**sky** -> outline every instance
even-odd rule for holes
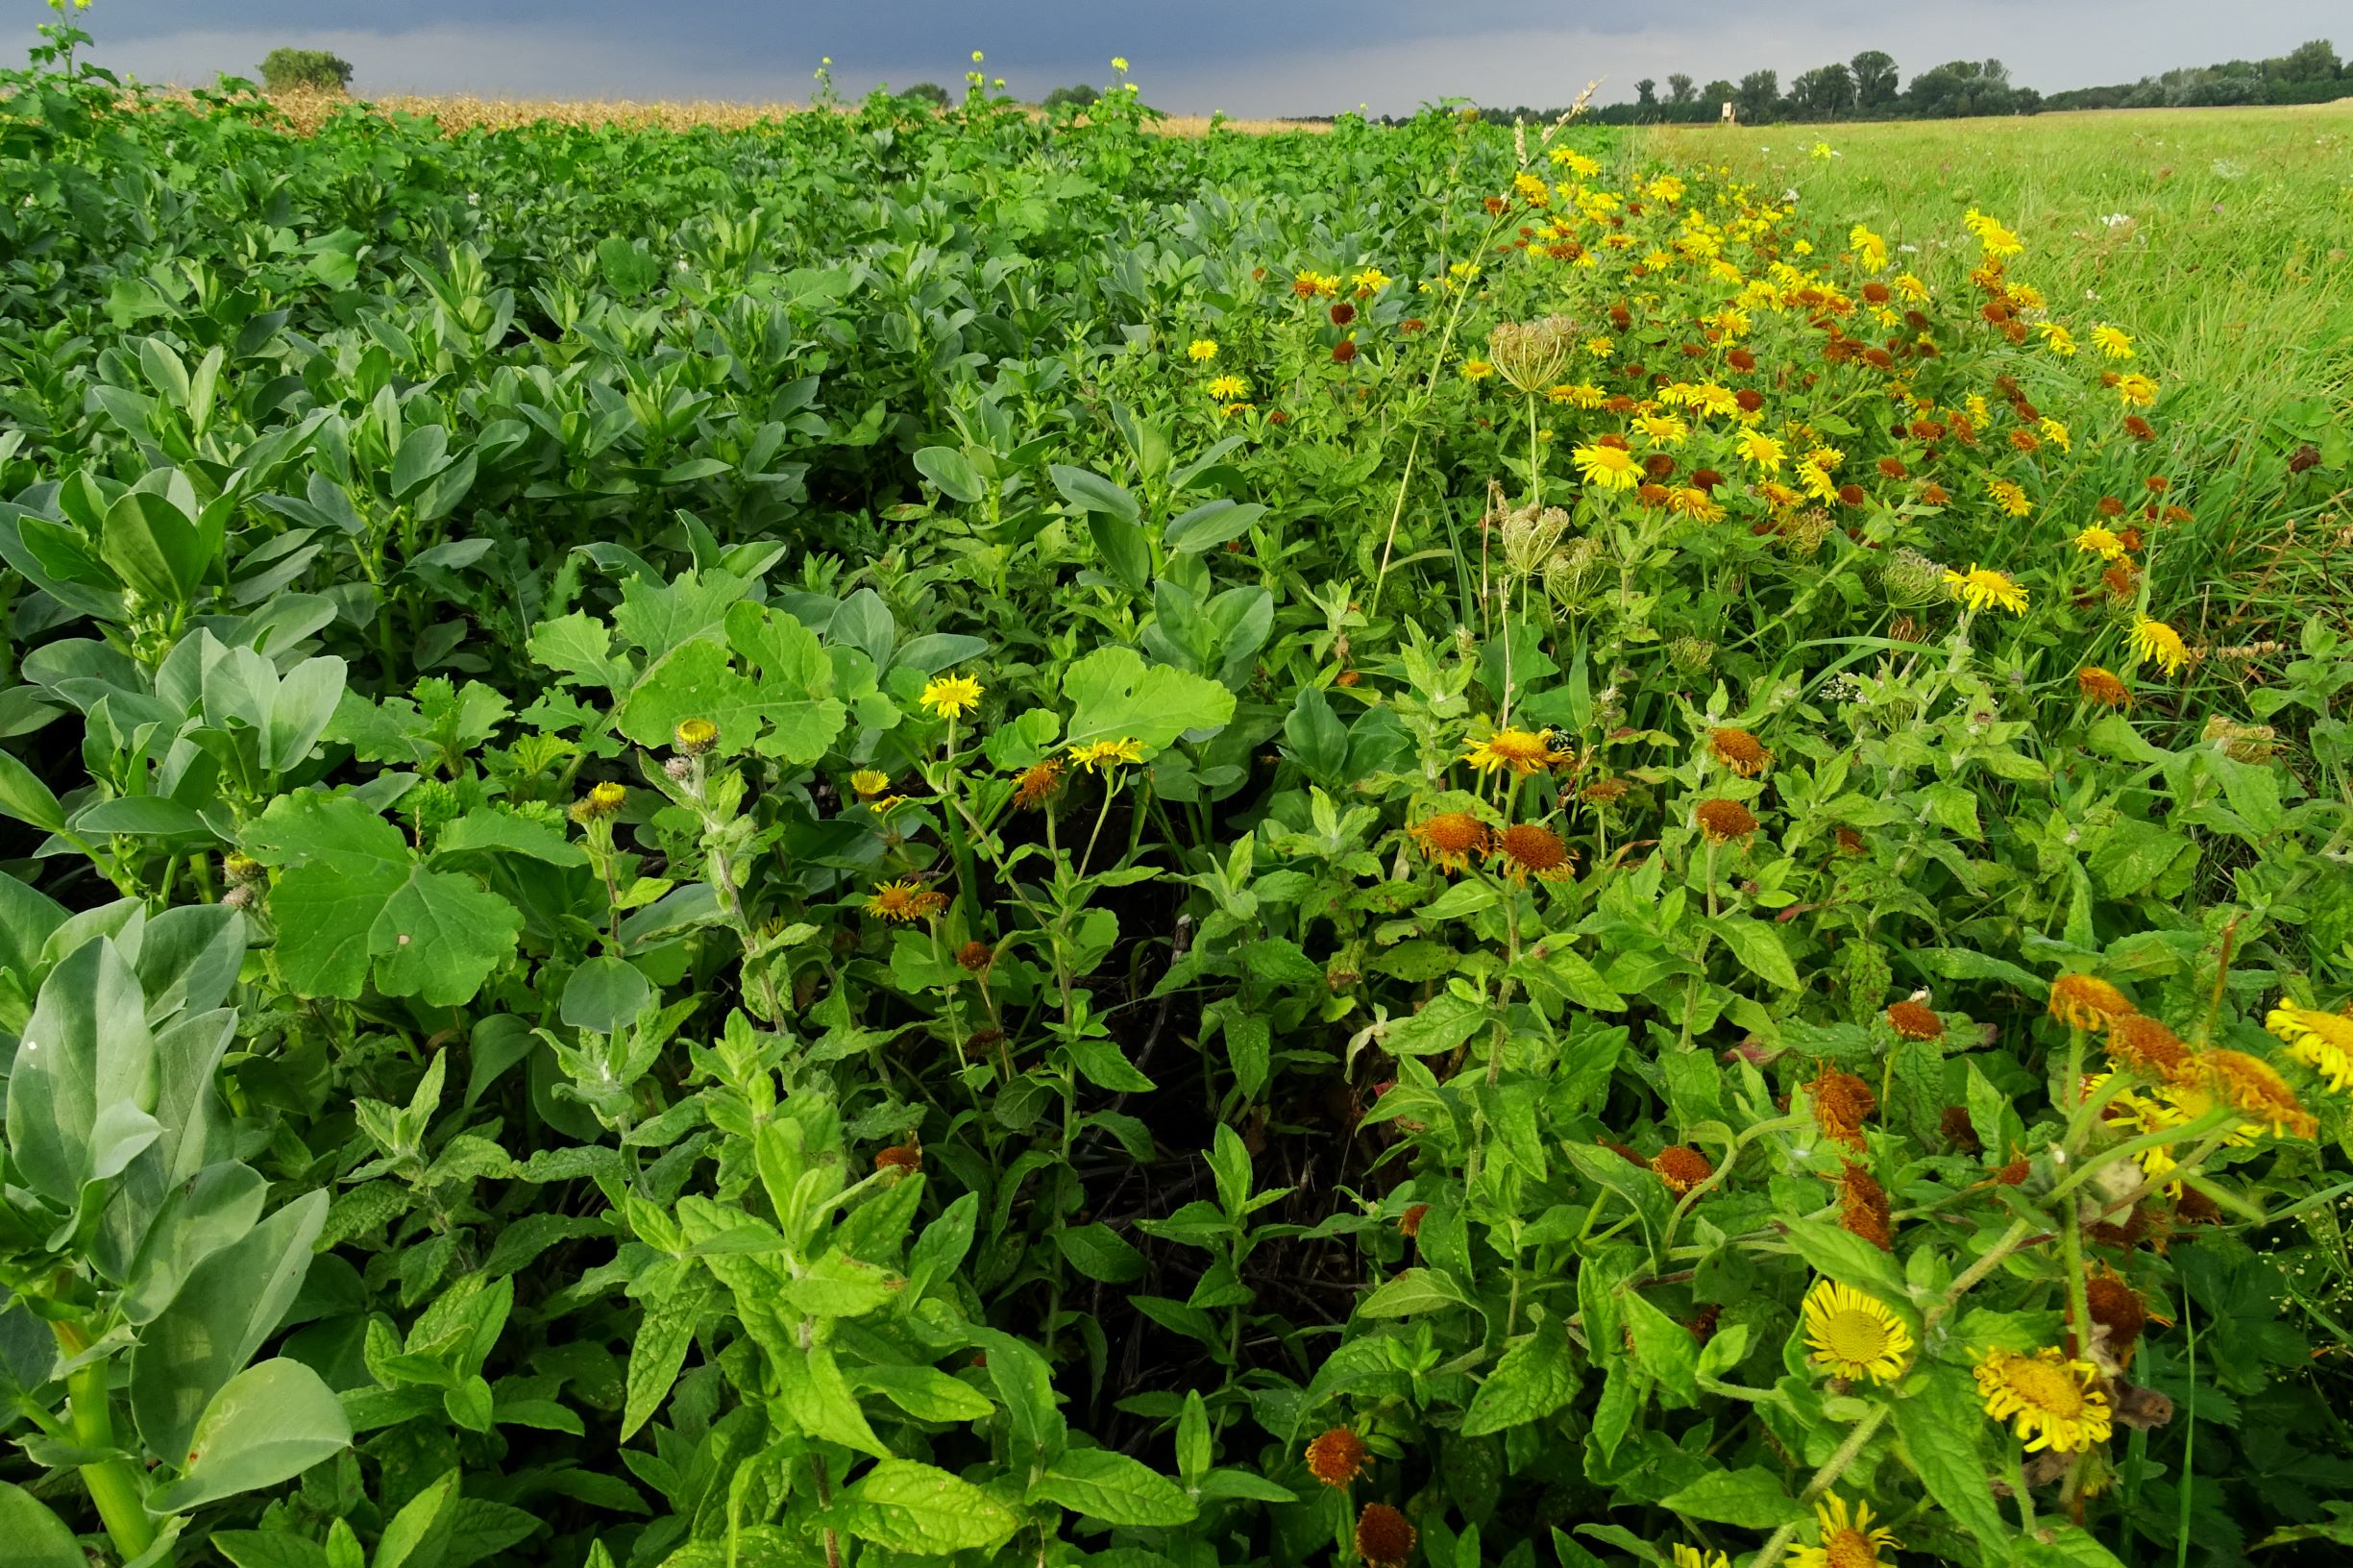
[[[1952,0],[1909,8],[1836,0],[862,0],[854,4],[783,0],[98,0],[79,20],[98,40],[90,59],[151,82],[206,83],[222,70],[249,75],[276,45],[330,49],[355,63],[356,92],[470,92],[489,96],[805,101],[820,60],[831,56],[837,89],[856,97],[877,83],[939,82],[960,92],[972,49],[987,51],[986,69],[1026,99],[1068,82],[1107,83],[1112,55],[1127,57],[1146,103],[1178,114],[1402,113],[1447,96],[1494,105],[1563,105],[1598,77],[1597,103],[1633,99],[1635,80],[1683,70],[1702,82],[1771,66],[1782,76],[1880,47],[1910,76],[1949,59],[2000,57],[2020,84],[2047,90],[2126,81],[2180,65],[2281,54],[2307,38],[2330,37],[2353,53],[2353,18],[2342,0]],[[48,13],[32,0],[1,0],[26,27]]]

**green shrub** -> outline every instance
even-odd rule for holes
[[[328,51],[280,47],[271,51],[259,67],[266,89],[272,93],[294,91],[347,91],[354,68],[350,62]]]

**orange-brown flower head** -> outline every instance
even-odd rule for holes
[[[1840,1182],[1841,1225],[1844,1229],[1884,1250],[1892,1250],[1892,1224],[1889,1201],[1884,1188],[1867,1169],[1851,1163],[1844,1163]]]
[[[1851,856],[1859,856],[1867,852],[1867,845],[1861,834],[1851,827],[1840,826],[1835,831],[1835,841],[1840,853]]]
[[[1941,1112],[1939,1129],[1945,1140],[1957,1152],[1968,1154],[1982,1153],[1982,1145],[1967,1110],[1960,1106],[1948,1106]]]
[[[2104,1270],[2086,1281],[2087,1305],[2092,1320],[2106,1330],[2107,1351],[2120,1362],[2127,1357],[2146,1325],[2146,1312],[2141,1298],[2122,1279]]]
[[[2264,1060],[2233,1049],[2209,1049],[2198,1056],[2206,1088],[2254,1124],[2267,1128],[2273,1135],[2308,1139],[2316,1137],[2317,1121],[2299,1102],[2292,1087]]]
[[[1707,747],[1712,758],[1743,778],[1755,776],[1771,766],[1772,754],[1752,733],[1737,727],[1716,727],[1708,732]]]
[[[1409,1238],[1415,1238],[1431,1207],[1426,1203],[1417,1203],[1408,1207],[1399,1217],[1398,1225],[1401,1235]]]
[[[2113,1061],[2146,1077],[2187,1087],[2195,1081],[2198,1071],[2196,1059],[2191,1049],[2172,1030],[2159,1020],[2136,1013],[2119,1016],[2110,1022],[2105,1041],[2106,1053]]]
[[[1674,1194],[1680,1196],[1710,1178],[1713,1173],[1712,1164],[1703,1153],[1684,1145],[1673,1144],[1664,1148],[1648,1163]]]
[[[874,1167],[877,1172],[894,1170],[906,1174],[918,1173],[921,1167],[921,1151],[919,1144],[911,1141],[905,1144],[887,1146],[874,1156]]]
[[[1337,1489],[1350,1484],[1368,1465],[1371,1457],[1361,1438],[1349,1428],[1336,1427],[1321,1433],[1307,1445],[1306,1460],[1311,1473],[1324,1485]]]
[[[958,951],[957,958],[960,967],[970,972],[980,972],[990,968],[993,960],[994,950],[990,943],[976,939],[964,944]]]
[[[1941,1040],[1945,1033],[1944,1022],[1934,1010],[1918,1001],[1907,999],[1891,1004],[1885,1011],[1885,1018],[1900,1039],[1924,1041]]]
[[[1536,823],[1514,823],[1496,836],[1490,854],[1502,860],[1506,873],[1520,883],[1532,876],[1546,881],[1563,880],[1574,873],[1574,854],[1554,830]]]
[[[1065,783],[1063,764],[1059,758],[1048,758],[1030,767],[1021,774],[1014,798],[1014,808],[1021,810],[1033,809],[1059,793]]]
[[[1806,1089],[1816,1120],[1826,1136],[1834,1141],[1858,1151],[1866,1147],[1861,1126],[1877,1111],[1876,1097],[1863,1079],[1826,1064]]]
[[[1465,869],[1473,857],[1488,853],[1492,835],[1486,825],[1468,813],[1457,811],[1434,814],[1407,829],[1428,859],[1450,873]]]
[[[1372,1568],[1403,1568],[1410,1561],[1418,1537],[1414,1528],[1402,1512],[1385,1504],[1370,1503],[1361,1511],[1355,1530],[1355,1542],[1358,1554]]]
[[[2095,1031],[2109,1026],[2116,1018],[2138,1012],[2128,998],[2113,985],[2090,974],[2066,974],[2053,981],[2047,1004],[2050,1017],[2072,1027]]]
[[[1757,831],[1759,823],[1747,807],[1735,800],[1718,797],[1702,800],[1695,809],[1695,816],[1699,825],[1708,840],[1719,844],[1746,837]]]
[[[1586,785],[1580,796],[1586,803],[1599,806],[1610,805],[1622,800],[1629,793],[1630,787],[1623,778],[1609,777],[1596,780]]]
[[[2079,694],[2085,700],[2105,707],[2122,707],[2130,704],[2130,693],[2120,678],[2112,672],[2102,667],[2087,665],[2079,669],[2075,676]]]

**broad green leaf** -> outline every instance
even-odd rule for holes
[[[489,974],[513,951],[523,919],[513,907],[466,874],[429,869],[415,856],[400,832],[360,799],[307,790],[277,797],[245,834],[246,852],[281,869],[268,899],[279,932],[278,956],[289,985],[300,994],[357,1000],[370,977],[389,996],[416,995],[433,1006],[456,1006],[472,999]]]
[[[187,602],[201,585],[219,545],[218,535],[188,516],[165,493],[150,490],[131,490],[122,495],[106,512],[99,554],[130,589],[162,608]]]
[[[1697,1381],[1698,1344],[1692,1334],[1636,1289],[1623,1289],[1620,1295],[1623,1317],[1636,1361],[1655,1383],[1685,1404],[1695,1403],[1698,1396]]]
[[[941,1557],[963,1551],[992,1551],[1009,1539],[1021,1524],[1018,1516],[979,1488],[935,1466],[899,1458],[884,1458],[868,1470],[840,1499],[835,1512],[845,1532],[891,1552]]]
[[[1165,747],[1187,731],[1221,729],[1234,716],[1235,694],[1213,680],[1166,666],[1146,666],[1141,656],[1129,648],[1104,648],[1073,663],[1063,675],[1063,693],[1075,708],[1064,740],[1069,747],[1129,738],[1140,741],[1147,753]]]
[[[1462,1420],[1461,1433],[1465,1437],[1479,1436],[1542,1419],[1560,1408],[1575,1391],[1576,1378],[1566,1339],[1556,1321],[1549,1318],[1541,1328],[1504,1352],[1480,1384]]]
[[[0,1541],[5,1541],[7,1558],[12,1568],[88,1568],[88,1558],[83,1554],[70,1529],[47,1507],[17,1485],[0,1481]]]
[[[208,1538],[208,1544],[226,1557],[233,1568],[332,1568],[326,1548],[308,1538],[285,1530],[272,1531],[215,1531]]]
[[[385,1527],[372,1556],[372,1568],[439,1568],[454,1527],[460,1500],[460,1471],[452,1468],[408,1500]]]
[[[806,1434],[879,1458],[887,1457],[889,1451],[872,1431],[854,1394],[840,1370],[830,1347],[821,1341],[795,1355],[776,1357],[775,1374],[781,1390],[780,1409]]]
[[[1115,1525],[1134,1528],[1176,1526],[1190,1521],[1198,1511],[1195,1504],[1175,1482],[1126,1455],[1108,1449],[1071,1449],[1066,1451],[1030,1486],[1031,1499],[1054,1502],[1076,1512]]]
[[[952,501],[966,504],[977,502],[986,493],[983,481],[971,463],[958,449],[943,446],[926,446],[914,453],[913,460],[917,470]]]
[[[647,1309],[632,1341],[625,1381],[625,1404],[619,1436],[624,1442],[641,1429],[666,1399],[683,1365],[697,1321],[718,1293],[718,1284],[700,1266],[690,1266],[681,1273],[676,1284]]]
[[[184,1512],[217,1499],[279,1484],[330,1458],[352,1442],[352,1431],[340,1402],[315,1371],[297,1361],[278,1358],[246,1369],[218,1389],[194,1429],[184,1474],[150,1496],[147,1507],[155,1514]]]
[[[1987,1465],[1979,1444],[1988,1428],[1968,1376],[1955,1368],[1932,1362],[1893,1408],[1894,1423],[1905,1456],[1931,1498],[1986,1548],[1998,1551],[2011,1536],[1992,1493]]]
[[[1660,1506],[1672,1513],[1755,1530],[1770,1530],[1806,1517],[1810,1512],[1790,1497],[1781,1481],[1767,1469],[1752,1466],[1744,1469],[1713,1472],[1661,1499]]]
[[[1049,467],[1050,478],[1068,504],[1085,512],[1103,514],[1129,525],[1136,525],[1140,519],[1140,507],[1134,496],[1119,484],[1092,471],[1055,463]]]
[[[157,1101],[157,1070],[141,986],[113,941],[102,939],[83,944],[50,973],[20,1041],[8,1084],[7,1124],[11,1161],[26,1185],[62,1207],[73,1208],[93,1172],[100,1116],[114,1107],[141,1113]]]
[[[57,833],[65,827],[65,814],[56,795],[13,753],[0,748],[0,812],[44,832]]]
[[[869,1365],[846,1370],[845,1377],[854,1391],[875,1391],[913,1417],[931,1422],[963,1422],[985,1419],[995,1412],[996,1406],[986,1394],[958,1379],[927,1366]]]
[[[1787,1245],[1819,1273],[1875,1296],[1892,1308],[1904,1309],[1909,1302],[1909,1291],[1902,1274],[1892,1256],[1873,1243],[1825,1220],[1800,1218],[1780,1221]]]
[[[1708,928],[1717,934],[1745,968],[1773,986],[1794,991],[1799,984],[1796,968],[1776,928],[1766,922],[1729,915],[1708,921]]]
[[[237,1240],[208,1255],[193,1267],[174,1300],[145,1330],[131,1357],[130,1401],[139,1433],[150,1450],[175,1464],[186,1466],[198,1420],[210,1418],[209,1407],[282,1320],[306,1275],[330,1205],[327,1191],[314,1189],[282,1208]]]
[[[1473,1305],[1467,1293],[1444,1271],[1416,1265],[1405,1269],[1371,1291],[1358,1304],[1358,1315],[1374,1318],[1397,1317],[1443,1311],[1453,1307]]]
[[[1118,1234],[1099,1222],[1083,1225],[1060,1228],[1051,1233],[1063,1256],[1087,1278],[1113,1284],[1129,1284],[1142,1278],[1146,1268],[1142,1254]]]
[[[1469,1041],[1477,1032],[1493,1027],[1497,1015],[1491,1007],[1446,991],[1433,998],[1417,1012],[1389,1021],[1377,1038],[1381,1049],[1393,1056],[1426,1057],[1449,1053]]]

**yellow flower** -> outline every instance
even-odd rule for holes
[[[1607,402],[1607,394],[1599,387],[1589,383],[1553,385],[1547,392],[1548,400],[1556,403],[1565,403],[1585,410],[1598,408]]]
[[[2060,1453],[2079,1453],[2110,1436],[2111,1421],[2107,1399],[2095,1385],[2096,1368],[2089,1361],[2067,1359],[2059,1349],[2047,1347],[2029,1358],[1998,1347],[1983,1354],[1973,1372],[1987,1415],[1998,1422],[2010,1422],[2029,1452],[2047,1449]]]
[[[1871,1529],[1872,1513],[1868,1504],[1856,1504],[1851,1515],[1846,1501],[1828,1493],[1815,1505],[1822,1542],[1817,1546],[1791,1545],[1786,1568],[1882,1568],[1881,1549],[1896,1550],[1903,1545],[1887,1529]]]
[[[1460,368],[1460,373],[1465,380],[1475,382],[1485,380],[1495,375],[1495,367],[1490,363],[1481,358],[1472,358],[1463,362]]]
[[[1552,161],[1579,178],[1589,179],[1597,177],[1601,171],[1601,165],[1593,159],[1567,147],[1556,148],[1549,156]]]
[[[1670,447],[1678,446],[1688,436],[1689,429],[1686,423],[1677,416],[1666,414],[1650,414],[1637,417],[1633,423],[1652,445]]]
[[[2083,528],[2073,538],[2072,543],[2079,551],[2096,554],[2107,560],[2114,561],[2124,557],[2126,550],[2120,536],[2106,527],[2095,525]]]
[[[1213,378],[1207,384],[1206,391],[1210,397],[1220,402],[1233,402],[1246,398],[1248,394],[1248,385],[1245,380],[1238,375],[1229,373]]]
[[[1219,345],[1214,339],[1202,338],[1191,341],[1188,346],[1187,353],[1188,358],[1196,363],[1205,362],[1214,359],[1219,351]]]
[[[1354,274],[1349,282],[1360,296],[1366,296],[1376,293],[1392,282],[1389,276],[1374,267],[1368,267]]]
[[[1483,774],[1507,767],[1523,775],[1544,772],[1550,767],[1553,757],[1548,744],[1553,732],[1549,730],[1532,732],[1513,727],[1506,727],[1497,730],[1472,747],[1462,759]]]
[[[2049,1016],[2072,1028],[2091,1030],[2107,1028],[2117,1017],[2136,1013],[2133,1003],[2117,987],[2094,975],[2076,973],[2059,976],[2052,983],[2047,1000]]]
[[[976,680],[967,676],[936,676],[926,684],[919,696],[920,706],[937,717],[952,719],[960,717],[977,707],[983,689]]]
[[[1886,240],[1862,224],[1856,224],[1850,231],[1849,245],[1865,270],[1875,274],[1884,270],[1889,265],[1889,253]]]
[[[1746,461],[1766,473],[1779,473],[1786,452],[1778,440],[1754,429],[1746,429],[1734,440],[1735,451]]]
[[[1111,59],[1110,64],[1114,71],[1125,74],[1129,69],[1129,62],[1125,57],[1115,56]]]
[[[1675,1568],[1729,1568],[1728,1556],[1725,1551],[1717,1551],[1711,1556],[1697,1548],[1679,1542],[1672,1545],[1672,1560]]]
[[[1585,341],[1584,350],[1592,357],[1606,359],[1614,355],[1616,345],[1612,339],[1605,335],[1597,335]]]
[[[2090,335],[2094,344],[2108,359],[2126,360],[2136,356],[2132,339],[2119,328],[2103,323],[2094,328]]]
[[[1867,1377],[1882,1384],[1900,1376],[1915,1342],[1904,1325],[1885,1303],[1844,1284],[1824,1279],[1811,1287],[1802,1304],[1802,1322],[1813,1363],[1851,1382]]]
[[[1106,772],[1121,764],[1138,764],[1142,760],[1141,744],[1137,738],[1127,737],[1071,747],[1067,754],[1074,763],[1090,772]]]
[[[1924,282],[1909,271],[1897,275],[1891,285],[1900,297],[1913,303],[1924,303],[1931,297],[1929,288]]]
[[[2068,427],[2057,419],[2046,416],[2040,422],[2040,429],[2045,439],[2064,453],[2071,452],[2071,435]]]
[[[946,895],[934,890],[927,890],[911,880],[902,879],[875,885],[865,906],[866,914],[890,921],[903,923],[935,917],[945,909],[949,901]]]
[[[857,796],[869,798],[881,795],[889,789],[890,779],[887,773],[877,770],[864,769],[854,772],[850,776],[849,783]]]
[[[1970,232],[1977,238],[1985,255],[1990,257],[2004,257],[2022,254],[2023,246],[2018,235],[1996,219],[1972,208],[1965,215],[1965,223]]]
[[[2353,1086],[2353,1017],[2300,1006],[2285,998],[2267,1015],[2266,1028],[2288,1045],[2288,1056],[2315,1069],[2334,1090],[2342,1091]]]
[[[1948,570],[1944,579],[1951,596],[1961,600],[1974,613],[1998,607],[2015,614],[2023,614],[2027,604],[2027,590],[2002,573],[1973,565],[1966,574]]]
[[[2046,348],[2056,355],[2065,357],[2074,355],[2077,352],[2077,346],[2070,330],[2061,323],[2047,321],[2040,324],[2037,329],[2043,339]]]
[[[1593,444],[1577,446],[1572,452],[1572,459],[1581,478],[1588,484],[1605,490],[1621,491],[1632,489],[1641,482],[1642,470],[1630,452],[1620,447]]]
[[[678,722],[674,730],[674,743],[679,751],[690,757],[705,755],[716,746],[720,735],[716,724],[706,719],[692,718]]]
[[[2189,662],[2188,650],[2180,633],[2165,623],[2138,613],[2127,645],[2137,665],[2154,661],[2169,676],[2177,674]]]
[[[1809,158],[1819,160],[1828,160],[1836,155],[1827,142],[1816,141],[1809,150]]]
[[[2156,400],[2158,390],[2157,383],[2145,375],[2137,372],[2126,374],[2118,379],[2116,389],[2121,402],[2129,406],[2151,407]]]

